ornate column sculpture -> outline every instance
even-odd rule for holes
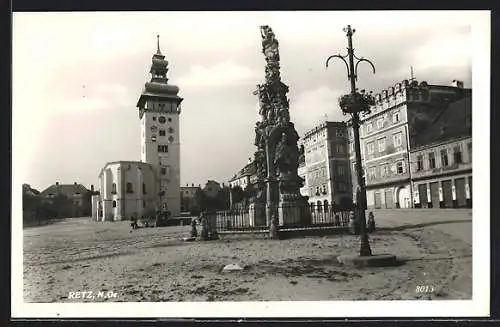
[[[279,226],[305,223],[309,214],[303,209],[307,207],[307,200],[299,193],[304,181],[297,174],[299,154],[297,143],[299,137],[294,125],[290,120],[289,109],[289,102],[287,95],[289,87],[281,81],[280,68],[279,43],[272,30],[269,26],[261,26],[262,48],[266,63],[265,70],[265,83],[257,85],[257,90],[253,93],[259,97],[259,112],[261,119],[255,126],[256,137],[255,144],[257,148],[255,159],[259,180],[257,201],[266,202],[266,222],[269,227],[274,217],[279,217]]]

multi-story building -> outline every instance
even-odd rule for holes
[[[301,143],[304,147],[304,165],[299,165],[299,176],[305,178],[305,184],[301,191],[302,195],[308,196],[311,204],[326,206],[333,204],[347,204],[352,202],[351,181],[351,177],[347,145],[347,127],[345,122],[329,122],[327,121],[309,131],[305,134]]]
[[[425,132],[418,135],[415,141],[414,148],[410,150],[410,168],[413,186],[415,208],[445,208],[472,207],[472,124],[471,109],[472,101],[470,95],[466,97],[449,105]]]
[[[167,210],[174,216],[180,215],[180,135],[179,128],[180,104],[183,99],[178,96],[179,88],[167,82],[168,62],[160,50],[158,39],[157,50],[152,57],[152,62],[150,70],[151,80],[146,83],[137,103],[141,129],[141,161],[119,161],[106,164],[99,176],[101,188],[101,195],[92,197],[97,220],[119,220],[128,218],[132,215],[139,215],[150,210]],[[130,201],[136,201],[133,206]],[[98,215],[102,211],[103,215]]]
[[[421,82],[405,80],[383,91],[375,96],[376,102],[370,113],[361,115],[360,140],[363,170],[367,192],[367,202],[368,208],[406,208],[413,207],[414,202],[411,184],[410,151],[416,144],[417,137],[431,126],[450,103],[458,100],[471,93],[471,89],[464,89],[461,81],[455,81],[451,86],[431,85],[426,82]],[[353,193],[355,193],[357,183],[356,181],[354,152],[352,128],[349,128],[349,149],[353,182]]]
[[[245,191],[248,185],[252,185],[257,179],[256,172],[256,166],[254,161],[249,160],[249,162],[236,174],[228,181],[228,183],[230,190],[236,187],[238,187]],[[234,203],[232,195],[232,191],[230,191],[230,205],[233,207]]]

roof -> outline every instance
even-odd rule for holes
[[[305,139],[314,134],[326,128],[337,127],[346,127],[347,125],[347,123],[345,122],[329,121],[324,121],[310,130],[305,133],[303,139]]]
[[[148,166],[152,168],[154,167],[150,164],[145,162],[139,161],[114,161],[112,162],[107,162],[101,170],[98,176],[101,176],[103,172],[109,165],[118,164],[137,164],[140,166]]]
[[[32,187],[28,184],[23,184],[23,194],[38,195],[41,193],[38,190],[31,188]]]
[[[414,140],[414,146],[418,148],[428,146],[445,141],[455,139],[460,137],[469,136],[472,134],[472,98],[470,95],[466,95],[465,97],[457,101],[451,103],[439,113],[435,120],[431,123],[427,129],[417,135]]]
[[[257,168],[254,160],[250,163],[249,163],[230,179],[229,182],[231,182],[246,176],[251,176],[257,173]]]
[[[50,186],[39,194],[43,197],[50,195],[48,194],[60,194],[64,195],[68,197],[71,197],[76,193],[84,194],[89,191],[84,185],[77,183],[75,184],[54,184]]]

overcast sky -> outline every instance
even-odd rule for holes
[[[449,84],[454,79],[464,80],[466,87],[471,87],[471,22],[476,18],[468,12],[395,12],[292,12],[118,13],[15,13],[13,21],[13,169],[23,171],[23,181],[40,190],[56,182],[67,183],[97,184],[97,175],[106,162],[121,160],[140,160],[140,132],[138,112],[135,106],[144,84],[148,79],[152,56],[156,49],[156,35],[160,34],[161,49],[169,63],[169,82],[180,87],[179,95],[184,98],[181,116],[181,184],[204,184],[209,178],[225,182],[244,165],[253,153],[254,124],[257,118],[257,98],[251,94],[256,84],[263,81],[265,63],[261,48],[259,25],[271,25],[280,43],[282,81],[290,86],[290,113],[300,135],[324,120],[344,120],[337,106],[337,97],[349,89],[344,63],[336,62],[326,70],[325,59],[332,54],[346,53],[346,38],[342,28],[350,23],[355,29],[354,46],[356,55],[366,57],[374,61],[377,71],[373,76],[369,66],[359,65],[359,87],[376,92],[409,77],[411,65],[416,78],[434,84]]]

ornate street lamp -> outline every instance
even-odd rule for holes
[[[365,210],[367,209],[366,196],[366,190],[363,177],[361,160],[360,139],[359,135],[360,119],[360,113],[370,113],[370,108],[375,102],[374,97],[370,94],[363,92],[365,91],[358,92],[356,88],[357,70],[359,63],[366,62],[372,66],[375,75],[375,68],[372,62],[364,58],[359,58],[354,55],[354,50],[352,44],[352,36],[355,31],[350,25],[343,29],[346,32],[348,41],[348,54],[344,56],[339,54],[330,56],[326,61],[327,69],[330,59],[337,58],[341,59],[345,64],[347,69],[348,79],[350,82],[351,90],[350,94],[343,95],[339,99],[339,104],[341,109],[344,114],[350,114],[353,128],[355,151],[355,167],[358,187],[356,192],[357,198],[357,218],[360,225],[361,244],[360,249],[360,256],[371,256],[372,254],[366,229],[366,223]],[[356,63],[353,62],[356,58]],[[348,57],[348,63],[346,60]]]

